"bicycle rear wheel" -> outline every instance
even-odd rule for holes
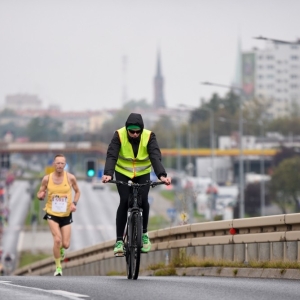
[[[142,229],[141,216],[139,212],[137,212],[133,214],[132,219],[132,232],[131,236],[130,255],[130,267],[132,275],[132,279],[136,280],[137,279],[139,274],[140,260],[141,251],[142,243],[141,239],[142,233]]]

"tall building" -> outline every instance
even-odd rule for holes
[[[264,99],[268,104],[268,108],[265,115],[272,119],[275,118],[288,116],[296,112],[300,113],[300,45],[294,44],[286,44],[275,42],[267,42],[265,49],[256,49],[252,51],[243,52],[242,57],[242,73],[244,94],[249,101],[252,98]]]
[[[164,94],[164,80],[162,75],[161,68],[160,53],[158,50],[157,57],[157,65],[156,74],[154,78],[154,100],[153,107],[156,108],[162,108],[166,107],[165,103]]]

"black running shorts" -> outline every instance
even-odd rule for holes
[[[52,220],[57,223],[58,223],[60,228],[62,227],[70,224],[73,223],[72,217],[72,213],[70,213],[70,215],[66,217],[60,217],[51,215],[47,213],[46,213],[44,217],[42,218],[45,220]]]

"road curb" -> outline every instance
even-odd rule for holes
[[[300,269],[278,269],[264,268],[239,268],[217,267],[191,267],[189,268],[176,268],[176,276],[204,276],[223,277],[242,278],[246,278],[283,279],[300,280]],[[157,270],[145,270],[140,272],[140,276],[156,276],[156,272],[160,271],[163,272],[163,269],[159,269]]]

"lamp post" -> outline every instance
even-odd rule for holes
[[[240,93],[239,117],[239,140],[240,138],[239,145],[239,178],[240,200],[240,208],[239,215],[240,213],[240,218],[244,218],[245,209],[244,196],[244,168],[243,147],[243,119],[242,102],[243,89],[239,87],[220,84],[208,82],[203,82],[200,84],[225,88],[229,89],[238,90]]]
[[[263,177],[265,176],[265,175],[264,156],[262,152],[260,162],[261,175],[260,188],[260,196],[261,212],[261,216],[264,216],[265,214],[265,181]],[[261,127],[261,136],[262,142],[261,140],[262,147],[262,151],[264,151],[264,141],[263,143],[264,135],[264,125],[262,121],[259,123]]]
[[[264,37],[262,36],[257,36],[259,37],[254,37],[254,39],[261,40],[270,41],[276,43],[287,44],[294,45],[298,45],[300,44],[300,40],[299,39],[293,42],[289,41],[285,41],[271,38]]]

